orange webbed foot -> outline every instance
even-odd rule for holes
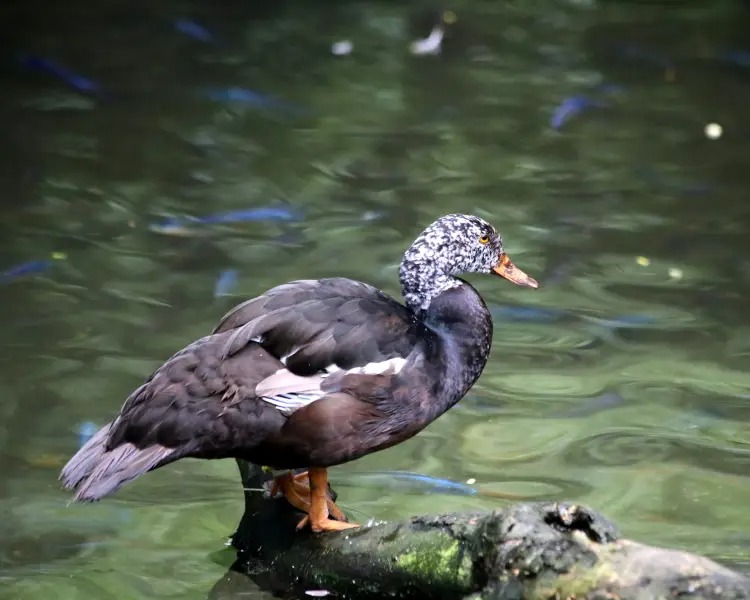
[[[358,528],[360,525],[354,523],[344,522],[327,518],[316,520],[311,520],[310,516],[306,515],[297,525],[295,529],[300,530],[309,525],[313,532],[324,532],[339,531],[354,528]]]
[[[274,497],[280,493],[284,496],[291,505],[303,512],[309,513],[311,505],[311,488],[308,483],[309,479],[309,471],[296,474],[286,473],[275,478],[271,487],[271,496]],[[338,506],[334,502],[328,490],[327,477],[324,489],[324,494],[328,515],[339,521],[346,522],[347,520],[344,514]]]

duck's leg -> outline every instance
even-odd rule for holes
[[[325,490],[326,501],[330,516],[339,521],[347,522],[347,518],[334,501],[326,478]],[[297,489],[297,492],[307,498],[311,495],[308,470],[294,475],[293,474],[294,484]]]
[[[284,496],[291,505],[303,512],[309,512],[311,504],[311,494],[309,484],[304,480],[308,479],[308,472],[307,471],[298,474],[286,473],[274,478],[270,493],[272,498],[280,493]],[[340,521],[346,521],[346,518],[342,511],[336,506],[328,490],[328,486],[326,484],[326,503],[331,516]]]
[[[327,471],[325,468],[310,468],[308,474],[310,489],[310,495],[311,501],[308,513],[297,525],[297,529],[301,529],[309,524],[311,528],[314,532],[330,531],[337,531],[352,528],[360,526],[353,523],[348,523],[330,519],[329,506]]]

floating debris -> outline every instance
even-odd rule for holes
[[[717,123],[710,123],[705,126],[704,131],[706,137],[713,140],[718,139],[722,136],[723,130],[722,126]]]
[[[300,214],[292,208],[280,207],[262,207],[219,213],[202,217],[173,217],[158,223],[152,223],[148,228],[155,232],[170,235],[189,235],[193,227],[203,225],[226,224],[243,222],[290,221],[300,219]]]
[[[674,267],[672,267],[668,269],[668,276],[673,280],[678,280],[682,279],[683,275],[683,273],[682,269]]]
[[[335,56],[346,56],[352,53],[353,47],[353,43],[348,40],[339,40],[341,41],[334,42],[331,47],[331,53]]]
[[[72,71],[53,60],[42,57],[30,55],[24,55],[19,57],[19,61],[28,68],[34,70],[52,75],[65,83],[70,87],[82,93],[95,95],[101,93],[102,89],[99,83],[92,80]]]
[[[234,269],[227,269],[220,273],[216,281],[214,289],[214,297],[217,298],[231,295],[232,290],[235,288],[238,282],[238,271]]]
[[[305,593],[306,595],[314,597],[325,597],[332,594],[333,593],[327,590],[306,590]]]
[[[476,483],[476,479],[474,478],[468,478],[466,482],[467,485],[472,485]]]
[[[41,273],[51,268],[55,261],[68,258],[64,253],[54,252],[49,259],[40,259],[25,262],[12,267],[0,274],[0,284],[7,283],[15,279],[28,275]]]
[[[644,256],[637,256],[635,260],[638,265],[643,267],[647,267],[651,264],[651,260],[648,258]]]
[[[410,46],[411,53],[417,55],[436,55],[440,53],[444,34],[443,28],[439,25],[434,27],[428,37],[423,39],[419,39],[413,42]]]
[[[214,41],[214,36],[207,28],[193,20],[185,18],[179,18],[174,21],[174,25],[177,30],[187,36],[199,41],[206,43],[210,43]]]

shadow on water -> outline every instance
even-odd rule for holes
[[[0,162],[0,296],[4,314],[0,335],[0,504],[11,516],[0,535],[0,579],[13,597],[204,597],[232,561],[222,544],[242,514],[235,465],[184,462],[152,474],[98,506],[67,506],[55,475],[75,447],[79,423],[108,421],[128,393],[169,354],[208,331],[229,306],[285,280],[336,274],[366,280],[396,294],[396,261],[419,228],[443,212],[476,212],[501,226],[516,263],[543,283],[533,298],[479,279],[477,283],[493,313],[497,330],[492,359],[478,385],[462,403],[410,443],[335,470],[347,510],[381,518],[498,506],[497,496],[398,487],[373,499],[372,487],[356,474],[396,469],[529,498],[560,496],[594,506],[618,522],[626,534],[652,543],[683,547],[746,568],[750,336],[746,304],[750,284],[747,146],[750,141],[750,12],[732,2],[585,3],[458,3],[438,56],[412,56],[408,43],[427,34],[441,14],[434,6],[395,3],[183,2],[149,4],[30,1],[0,5],[0,107],[6,144]],[[256,593],[231,570],[209,596],[229,599]],[[352,40],[352,55],[332,56],[331,43]],[[718,140],[705,136],[709,122],[722,125]]]

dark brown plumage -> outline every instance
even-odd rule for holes
[[[279,286],[232,309],[210,335],[195,341],[169,359],[129,396],[116,419],[96,434],[67,464],[60,475],[66,487],[76,489],[75,500],[97,500],[133,478],[183,457],[213,458],[240,458],[276,469],[310,468],[310,489],[287,474],[277,476],[277,488],[308,514],[313,530],[338,529],[348,525],[329,519],[329,513],[340,518],[340,512],[320,489],[326,480],[324,468],[346,462],[412,437],[461,398],[479,376],[488,358],[493,326],[484,303],[471,285],[455,277],[455,272],[496,272],[519,284],[535,287],[537,283],[513,267],[503,252],[502,242],[493,228],[476,217],[449,214],[428,227],[407,252],[400,268],[406,307],[372,286],[343,278],[291,282]]]

